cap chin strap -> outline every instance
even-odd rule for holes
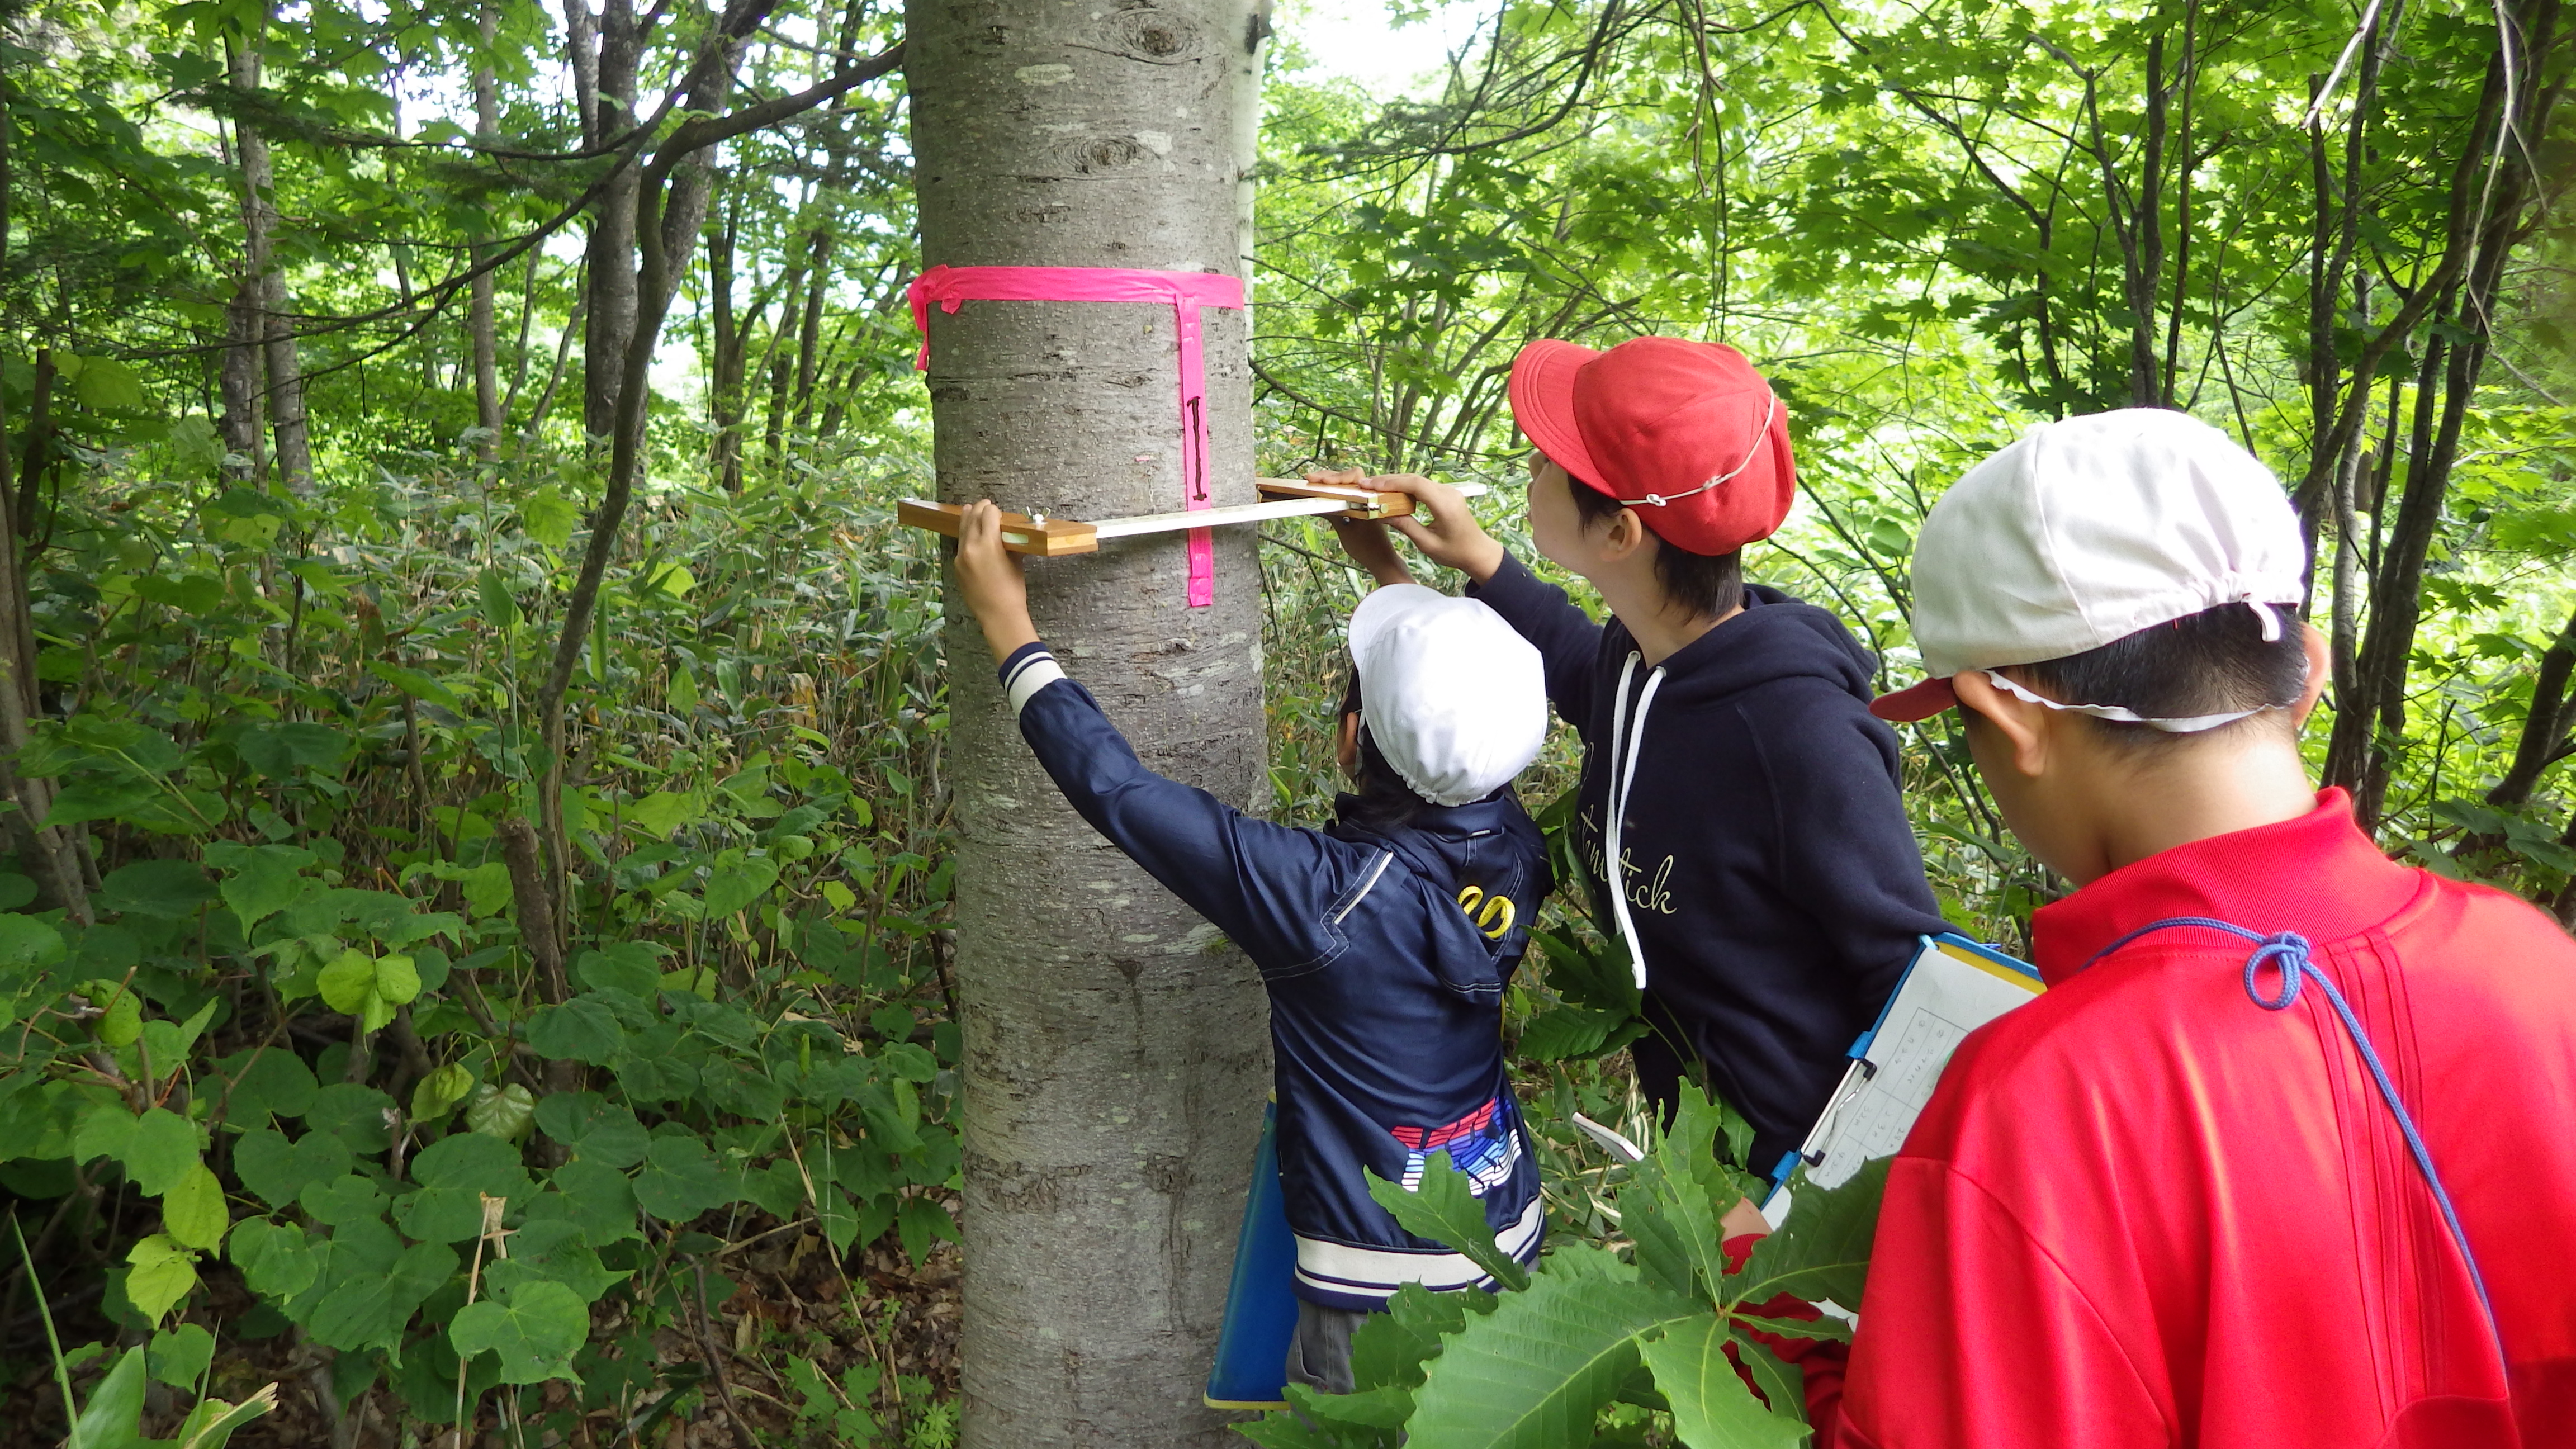
[[[1981,671],[1987,680],[1997,688],[2021,701],[2056,711],[2084,714],[2109,721],[2140,724],[2166,732],[2180,734],[2208,731],[2270,710],[2287,708],[2281,705],[2269,705],[2233,712],[2181,718],[2152,718],[2140,715],[2124,707],[2089,704],[2069,704],[2045,698],[1992,669]]]
[[[1745,470],[1763,446],[1777,412],[1777,395],[1769,393],[1765,419],[1746,455],[1735,467],[1686,492],[1667,496],[1649,492],[1638,499],[1615,499],[1624,507],[1648,506],[1663,507],[1722,485]]]

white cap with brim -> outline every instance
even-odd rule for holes
[[[1936,502],[1918,535],[1912,560],[1913,629],[1928,679],[1873,702],[1872,713],[1900,722],[1927,718],[1956,703],[1949,681],[1956,673],[2048,661],[2097,649],[2138,631],[2231,603],[2249,603],[2265,616],[2267,637],[2279,626],[2271,606],[2297,606],[2304,598],[2305,551],[2298,523],[2278,481],[2261,462],[2218,429],[2185,414],[2163,409],[2127,409],[2042,424],[1976,466]]]
[[[1528,766],[1545,740],[1548,710],[1541,655],[1486,604],[1475,600],[1451,597],[1419,584],[1381,586],[1360,602],[1349,622],[1349,644],[1360,681],[1365,725],[1378,749],[1413,791],[1437,805],[1460,806],[1490,795]]]

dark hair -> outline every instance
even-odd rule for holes
[[[1670,603],[1689,610],[1695,618],[1717,618],[1727,615],[1741,604],[1743,593],[1740,550],[1720,555],[1702,555],[1681,548],[1647,529],[1656,547],[1654,573]],[[1616,518],[1625,505],[1569,475],[1569,488],[1583,527],[1587,530]]]
[[[1340,814],[1345,821],[1373,830],[1392,830],[1408,824],[1417,812],[1429,803],[1408,785],[1379,750],[1364,722],[1359,733],[1354,790],[1343,798]],[[1349,671],[1346,689],[1336,719],[1362,711],[1360,679],[1355,666]]]
[[[2094,650],[2016,667],[2011,671],[2024,682],[2063,702],[2121,706],[2148,718],[2180,718],[2295,705],[2305,693],[2308,666],[2304,640],[2290,611],[2283,607],[2277,638],[2266,641],[2261,614],[2250,604],[2226,604],[2132,633]],[[2139,724],[2086,717],[2114,738],[2139,749],[2191,737]]]

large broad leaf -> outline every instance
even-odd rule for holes
[[[1532,933],[1546,964],[1546,981],[1566,1002],[1625,1018],[1637,1015],[1642,1000],[1624,943],[1610,938],[1598,949],[1589,949],[1573,936],[1551,929]]]
[[[1404,1285],[1388,1301],[1386,1312],[1369,1314],[1353,1334],[1350,1347],[1355,1386],[1361,1388],[1392,1386],[1410,1389],[1423,1383],[1427,1362],[1441,1352],[1444,1340],[1462,1330],[1471,1313],[1491,1312],[1498,1302],[1493,1295],[1476,1292],[1432,1293],[1417,1283]]]
[[[292,1144],[274,1130],[256,1129],[244,1134],[234,1149],[234,1166],[244,1185],[274,1207],[283,1208],[297,1201],[306,1185],[335,1178],[350,1170],[355,1160],[350,1148],[335,1133],[311,1130]]]
[[[298,767],[326,770],[336,766],[347,753],[351,742],[344,733],[309,721],[253,725],[236,740],[236,750],[257,772],[274,780],[287,780]]]
[[[1762,1405],[1744,1384],[1727,1352],[1728,1334],[1716,1315],[1708,1314],[1672,1326],[1641,1345],[1643,1356],[1672,1411],[1675,1435],[1691,1449],[1793,1449],[1810,1433],[1802,1418],[1777,1415]]]
[[[1487,1222],[1484,1201],[1470,1193],[1470,1178],[1455,1168],[1445,1150],[1428,1154],[1417,1192],[1407,1192],[1402,1186],[1370,1174],[1369,1193],[1410,1234],[1443,1244],[1464,1255],[1503,1286],[1517,1290],[1530,1282],[1526,1270],[1497,1247],[1494,1231]]]
[[[211,1361],[215,1345],[213,1334],[198,1324],[181,1324],[171,1329],[154,1333],[148,1347],[147,1362],[151,1378],[173,1387],[194,1391]]]
[[[154,1234],[138,1240],[128,1253],[129,1269],[125,1284],[126,1294],[138,1311],[156,1321],[196,1288],[198,1282],[194,1254],[164,1234]]]
[[[651,1141],[643,1170],[634,1181],[634,1198],[646,1211],[667,1222],[680,1223],[731,1200],[724,1170],[702,1141],[690,1136],[664,1136]]]
[[[200,1402],[184,1420],[176,1442],[179,1449],[223,1449],[232,1434],[251,1421],[273,1410],[277,1400],[277,1385],[269,1384],[260,1389],[238,1406],[217,1398],[208,1398]]]
[[[506,1297],[517,1284],[538,1281],[560,1282],[587,1303],[595,1302],[617,1283],[632,1275],[627,1271],[609,1271],[586,1241],[579,1225],[565,1219],[531,1219],[508,1238],[509,1257],[486,1261],[483,1280],[491,1291]]]
[[[540,1009],[528,1022],[528,1043],[548,1060],[569,1060],[604,1066],[617,1059],[624,1037],[614,1013],[603,1003],[587,996]]]
[[[1783,1292],[1811,1302],[1829,1300],[1855,1313],[1861,1309],[1868,1262],[1890,1159],[1870,1161],[1838,1188],[1827,1190],[1807,1182],[1802,1170],[1787,1184],[1792,1194],[1792,1209],[1783,1227],[1758,1243],[1743,1271],[1726,1281],[1732,1301],[1762,1303]]]
[[[1681,1092],[1673,1123],[1618,1196],[1623,1225],[1638,1245],[1637,1260],[1647,1279],[1677,1294],[1703,1298],[1711,1304],[1727,1301],[1724,1213],[1761,1183],[1727,1166],[1716,1154],[1716,1137],[1726,1130],[1731,1151],[1740,1154],[1750,1142],[1750,1128],[1687,1083]]]
[[[102,883],[103,902],[109,910],[168,919],[192,918],[200,906],[216,897],[216,887],[194,863],[178,860],[155,860],[132,863],[106,875]]]
[[[1472,1320],[1431,1365],[1407,1430],[1411,1449],[1544,1449],[1589,1443],[1596,1412],[1614,1396],[1637,1361],[1639,1336],[1704,1315],[1706,1309],[1645,1283],[1598,1249],[1561,1248],[1527,1291],[1506,1295],[1493,1313]]]
[[[651,1140],[631,1109],[610,1104],[598,1094],[589,1092],[551,1093],[537,1103],[535,1119],[538,1129],[569,1150],[573,1158],[622,1169],[643,1161]]]
[[[250,1290],[281,1305],[298,1297],[312,1287],[321,1269],[323,1254],[311,1244],[303,1227],[253,1217],[242,1222],[231,1232],[228,1253]]]
[[[128,1178],[148,1196],[159,1196],[174,1187],[193,1169],[200,1168],[200,1142],[196,1127],[187,1120],[161,1107],[147,1109],[135,1123],[119,1154]]]
[[[207,863],[229,873],[220,890],[225,903],[234,911],[245,930],[294,901],[308,882],[301,872],[316,860],[312,851],[281,845],[246,846],[227,842],[208,843],[204,852]]]
[[[139,1347],[128,1350],[93,1390],[69,1436],[66,1449],[141,1449],[164,1442],[144,1438],[139,1429],[146,1385],[146,1351]]]
[[[485,1351],[495,1353],[503,1383],[526,1384],[574,1376],[570,1357],[586,1340],[590,1325],[588,1308],[571,1288],[549,1279],[518,1283],[504,1296],[468,1304],[457,1312],[448,1332],[457,1353],[468,1358]]]
[[[1591,1057],[1611,1048],[1611,1035],[1634,1020],[1617,1013],[1572,1006],[1560,1006],[1530,1020],[1521,1033],[1516,1054],[1541,1061],[1556,1061]]]
[[[211,1170],[199,1163],[184,1173],[163,1198],[163,1230],[181,1245],[205,1251],[218,1247],[230,1223],[229,1212],[219,1180]]]

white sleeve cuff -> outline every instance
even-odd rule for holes
[[[1065,673],[1046,650],[1039,650],[1026,655],[1004,679],[1005,693],[1016,718],[1024,709],[1028,701],[1049,684],[1065,678]]]

